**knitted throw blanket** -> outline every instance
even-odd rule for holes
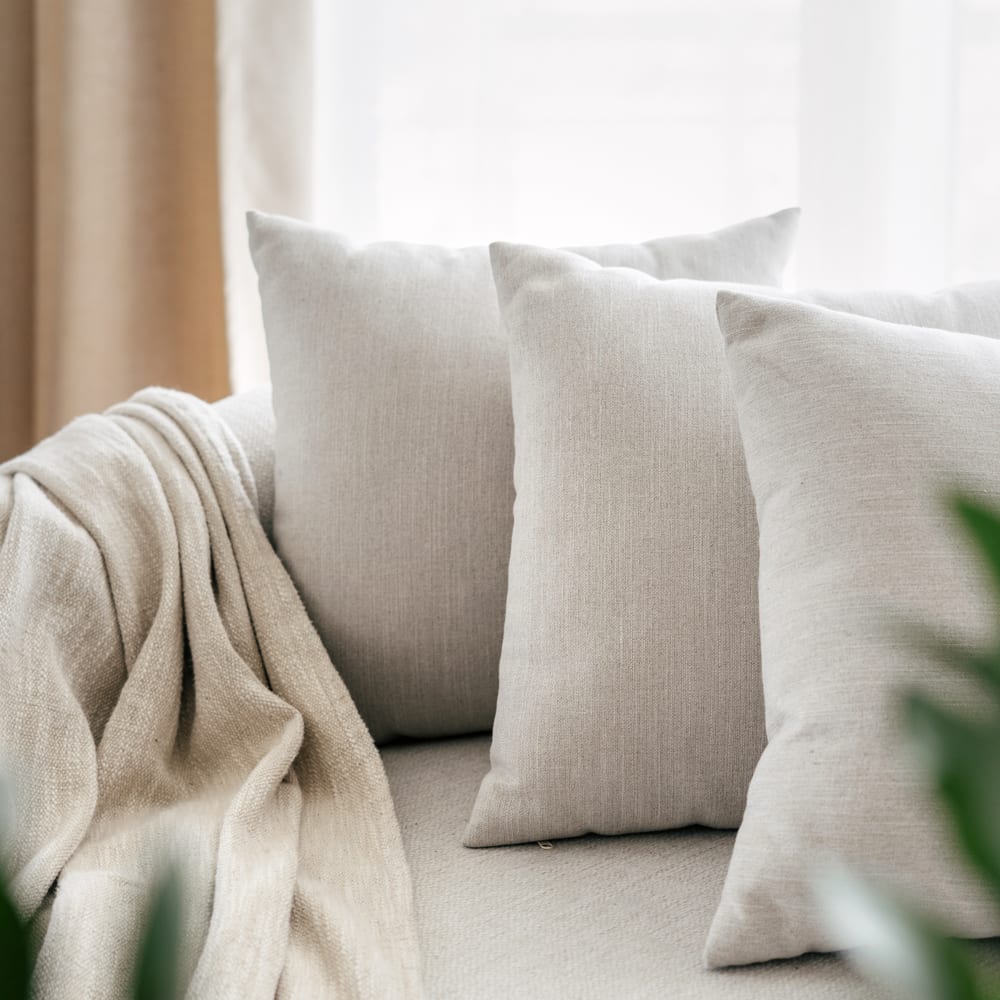
[[[412,998],[421,994],[409,875],[385,775],[372,741],[259,523],[255,483],[241,446],[211,407],[184,394],[152,388],[102,415],[81,418],[25,455],[0,466],[0,765],[12,786],[13,819],[0,851],[16,902],[36,929],[35,994],[43,998],[124,997],[152,886],[167,861],[178,865],[184,889],[182,979],[191,998]]]

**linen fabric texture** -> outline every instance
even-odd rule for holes
[[[266,396],[214,409],[194,398],[165,390],[146,390],[105,414],[84,417],[0,469],[0,754],[12,780],[13,824],[0,846],[14,901],[35,932],[33,994],[46,999],[129,996],[133,958],[157,874],[171,861],[179,867],[183,886],[179,983],[187,997],[270,999],[276,996],[376,998],[422,996],[410,880],[384,770],[374,745],[262,529],[270,435]],[[224,422],[228,417],[249,444],[245,450]]]
[[[757,607],[757,525],[715,312],[718,283],[657,280],[638,272],[600,266],[571,253],[497,243],[492,249],[498,296],[509,335],[516,444],[516,499],[498,701],[489,773],[481,784],[464,842],[479,847],[596,833],[622,834],[699,824],[727,828],[739,826],[753,769],[766,742]],[[1000,283],[985,283],[927,297],[896,292],[802,294],[843,309],[893,319],[983,331],[1000,330]]]
[[[355,245],[344,237],[288,219],[250,213],[250,246],[257,267],[271,367],[276,429],[275,545],[376,741],[487,731],[494,722],[513,507],[513,434],[506,336],[501,322],[486,247],[455,249],[397,243]],[[777,282],[791,249],[798,213],[788,210],[708,235],[674,237],[641,244],[583,248],[579,252],[598,261],[641,269],[655,275]]]
[[[760,626],[768,743],[750,785],[747,807],[706,949],[707,964],[721,966],[851,947],[863,943],[821,922],[812,885],[816,866],[829,855],[931,904],[952,934],[984,938],[1000,934],[1000,917],[970,868],[960,862],[951,831],[928,790],[925,771],[903,740],[899,700],[904,689],[916,687],[957,711],[975,713],[984,696],[970,680],[923,650],[912,634],[917,625],[975,644],[994,640],[987,584],[945,501],[956,488],[993,505],[1000,503],[1000,341],[1000,308],[996,301],[954,311],[955,326],[976,327],[989,337],[882,323],[808,305],[721,292],[718,307],[760,529]]]
[[[567,1000],[665,1000],[889,1000],[889,996],[856,974],[849,963],[834,955],[816,955],[721,972],[704,970],[700,956],[727,869],[734,833],[696,828],[619,838],[585,837],[557,843],[554,850],[542,850],[534,843],[493,851],[469,851],[459,843],[470,801],[489,765],[489,740],[486,735],[448,740],[399,742],[382,750],[412,875],[427,994],[435,1000]],[[981,942],[974,952],[990,971],[1000,971],[1000,941]]]

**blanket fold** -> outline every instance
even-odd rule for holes
[[[124,997],[150,888],[167,862],[177,863],[183,878],[185,944],[181,974],[189,997],[408,998],[422,995],[409,874],[381,759],[261,526],[254,478],[242,448],[213,408],[185,394],[150,388],[104,414],[84,417],[0,469],[0,763],[12,782],[15,823],[0,851],[17,903],[41,928],[34,983],[39,997]]]

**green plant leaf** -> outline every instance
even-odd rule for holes
[[[961,670],[972,678],[980,681],[993,697],[997,708],[1000,709],[1000,650],[993,652],[980,652],[941,638],[929,630],[918,630],[912,639],[914,648],[934,657],[942,663]]]
[[[965,945],[945,935],[935,923],[919,915],[843,866],[835,865],[827,868],[817,880],[817,889],[827,925],[837,937],[863,941],[863,945],[849,951],[845,956],[865,978],[882,984],[906,1000],[989,1000],[990,996],[979,981],[974,963]]]
[[[959,494],[953,498],[952,505],[961,522],[988,566],[1000,592],[1000,513],[991,506],[983,504],[967,495]]]
[[[28,1000],[31,975],[28,936],[27,929],[8,894],[4,881],[0,878],[0,1000]]]
[[[181,933],[181,889],[180,880],[176,872],[171,871],[161,883],[154,896],[146,929],[138,953],[133,992],[134,1000],[180,1000],[179,961]]]
[[[925,762],[936,789],[950,816],[961,847],[967,858],[979,870],[996,899],[1000,901],[1000,759],[1000,724],[995,719],[985,722],[965,719],[943,708],[922,694],[914,692],[906,697],[906,715],[908,727]]]
[[[983,560],[992,577],[999,597],[1000,595],[1000,512],[965,495],[958,495],[953,499],[952,506]]]

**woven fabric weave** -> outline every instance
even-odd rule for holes
[[[14,827],[3,846],[16,903],[43,928],[34,981],[40,998],[123,997],[151,886],[165,863],[178,865],[184,884],[182,980],[190,997],[419,997],[421,992],[409,877],[385,775],[373,743],[262,528],[255,480],[247,456],[217,411],[188,395],[148,389],[104,414],[84,417],[0,469],[0,753],[13,781]]]

